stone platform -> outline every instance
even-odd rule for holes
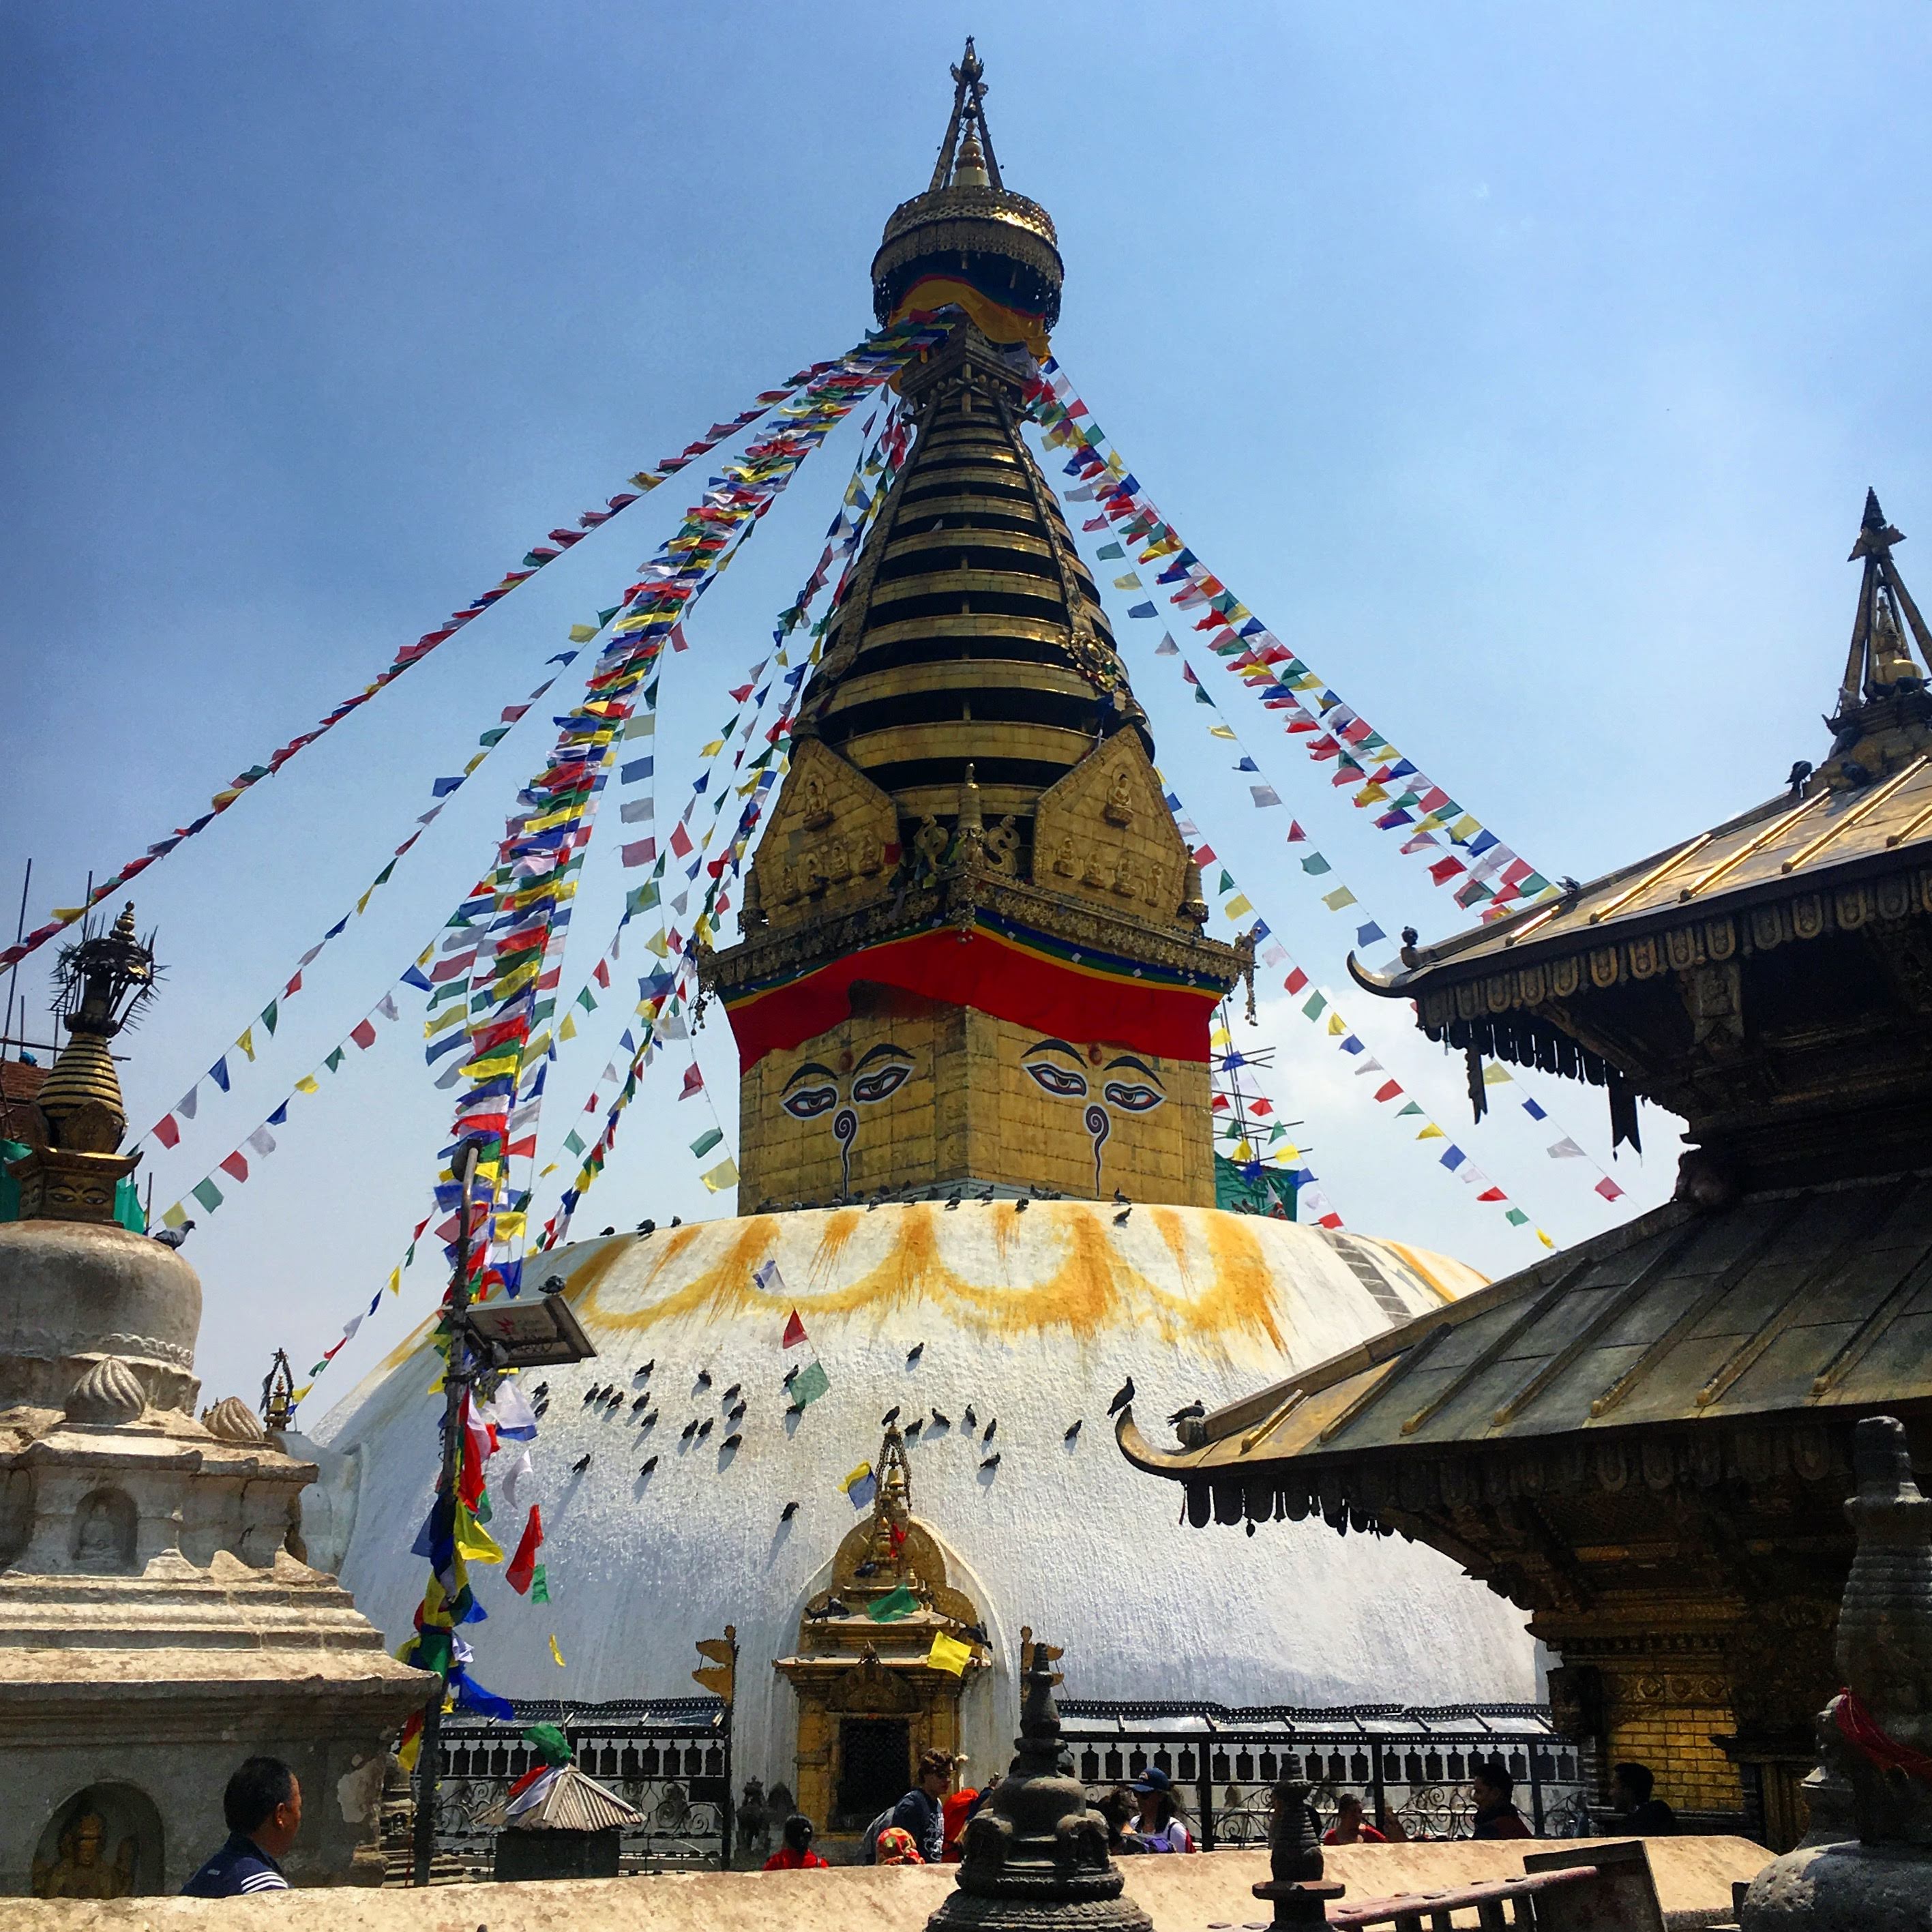
[[[338,1888],[218,1901],[154,1898],[97,1904],[8,1901],[7,1932],[917,1932],[954,1888],[954,1868],[848,1868],[820,1873],[676,1874],[613,1880],[361,1891]],[[1250,1888],[1269,1876],[1266,1853],[1226,1852],[1187,1857],[1138,1857],[1120,1861],[1128,1895],[1148,1910],[1158,1932],[1202,1932],[1265,1918]],[[1354,1899],[1521,1874],[1522,1851],[1551,1850],[1553,1840],[1509,1844],[1459,1842],[1328,1849],[1327,1868]],[[1722,1924],[1731,1918],[1732,1881],[1750,1880],[1769,1859],[1765,1848],[1740,1838],[1682,1838],[1646,1840],[1667,1926],[1677,1929]],[[1580,1852],[1592,1841],[1564,1841]]]

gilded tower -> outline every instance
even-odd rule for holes
[[[742,941],[704,964],[730,1015],[741,1054],[741,1200],[747,1209],[971,1186],[1213,1205],[1208,1018],[1248,963],[1244,952],[1205,938],[1199,881],[1155,775],[1146,717],[1134,698],[1091,578],[1020,430],[1048,329],[1058,317],[1062,267],[1046,212],[1004,186],[985,122],[982,72],[969,40],[931,186],[893,212],[872,271],[879,321],[932,310],[957,316],[950,335],[901,382],[914,437],[832,618],[822,662],[801,703],[790,770],[746,882]]]

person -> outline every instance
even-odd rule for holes
[[[1388,1834],[1366,1822],[1363,1799],[1354,1792],[1343,1792],[1336,1796],[1335,1822],[1323,1835],[1322,1844],[1330,1846],[1360,1844],[1384,1844],[1389,1842]]]
[[[811,1821],[802,1814],[794,1814],[785,1819],[782,1826],[782,1846],[764,1862],[762,1870],[767,1871],[806,1869],[818,1870],[830,1869],[828,1861],[810,1849],[815,1830]]]
[[[897,1828],[908,1834],[922,1862],[934,1864],[942,1862],[946,1838],[946,1821],[943,1802],[951,1786],[954,1760],[950,1752],[929,1748],[919,1759],[915,1784],[895,1805],[873,1840],[875,1846],[883,1842],[885,1828]],[[885,1862],[875,1853],[874,1862]]]
[[[976,1809],[980,1795],[976,1789],[963,1784],[963,1768],[968,1761],[963,1752],[955,1757],[952,1776],[959,1780],[959,1787],[950,1792],[941,1802],[944,1834],[943,1856],[944,1862],[960,1862],[963,1858],[963,1833],[967,1822]]]
[[[221,1898],[290,1888],[280,1862],[296,1842],[302,1820],[302,1789],[292,1768],[276,1758],[260,1755],[247,1760],[232,1774],[224,1792],[223,1808],[230,1834],[223,1846],[208,1858],[182,1888],[186,1896]]]
[[[1478,1840],[1515,1840],[1531,1838],[1534,1834],[1513,1802],[1514,1780],[1499,1757],[1478,1763],[1472,1774],[1470,1790],[1476,1807],[1472,1836]]]
[[[931,1862],[922,1857],[910,1832],[904,1828],[889,1825],[880,1832],[876,1844],[874,1862],[880,1865],[916,1865]]]
[[[1618,1762],[1613,1768],[1612,1799],[1616,1808],[1624,1814],[1622,1828],[1638,1835],[1668,1835],[1675,1834],[1678,1828],[1674,1809],[1666,1802],[1654,1796],[1654,1777],[1650,1768],[1638,1762]]]
[[[1132,1832],[1140,1850],[1148,1852],[1192,1852],[1197,1850],[1190,1833],[1179,1817],[1168,1774],[1156,1766],[1149,1766],[1129,1787],[1138,1801],[1138,1813]]]
[[[1125,1786],[1118,1785],[1098,1800],[1094,1808],[1106,1823],[1109,1853],[1116,1856],[1128,1852],[1138,1852],[1142,1849],[1127,1830],[1136,1810],[1135,1798]]]

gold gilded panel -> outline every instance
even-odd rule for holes
[[[828,910],[836,911],[883,895],[896,861],[897,818],[890,796],[816,739],[798,740],[768,828],[750,865],[746,896],[773,927],[790,926]]]
[[[1182,927],[1179,911],[1189,854],[1136,733],[1122,730],[1092,751],[1039,797],[1034,826],[1034,883],[1048,890],[1105,904],[1112,910],[1174,928]]]

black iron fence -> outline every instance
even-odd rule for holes
[[[543,1722],[561,1726],[574,1748],[575,1764],[644,1814],[644,1824],[624,1834],[622,1856],[626,1869],[718,1865],[728,1796],[723,1705],[714,1697],[620,1701],[586,1706],[519,1700],[514,1725],[452,1714],[442,1723],[435,1834],[437,1852],[452,1856],[479,1876],[487,1876],[493,1862],[493,1833],[479,1822],[514,1781],[539,1763],[538,1754],[520,1735],[521,1726]]]
[[[1352,1791],[1363,1798],[1367,1821],[1388,1832],[1392,1823],[1411,1840],[1470,1837],[1474,1808],[1467,1785],[1476,1765],[1499,1759],[1516,1781],[1515,1801],[1538,1837],[1585,1835],[1597,1769],[1588,1750],[1556,1735],[1546,1708],[1532,1705],[1233,1708],[1210,1703],[1117,1703],[1069,1699],[1060,1702],[1064,1741],[1079,1778],[1095,1798],[1154,1767],[1165,1773],[1202,1849],[1266,1844],[1272,1786],[1282,1779],[1306,1780],[1325,1822],[1332,1822],[1339,1795]]]

